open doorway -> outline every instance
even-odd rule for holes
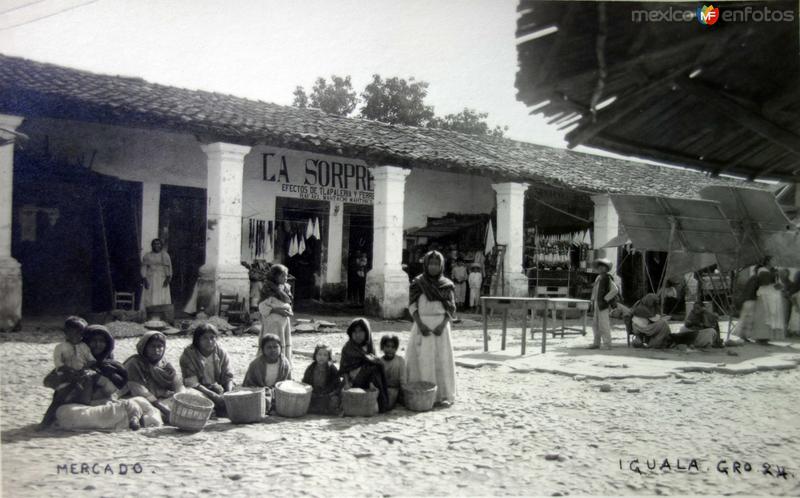
[[[343,244],[346,244],[343,251],[343,271],[346,275],[348,302],[358,305],[363,305],[366,280],[366,273],[372,268],[373,250],[373,207],[368,205],[344,204]]]
[[[161,185],[159,212],[159,236],[162,240],[172,262],[173,275],[171,283],[172,301],[177,309],[182,308],[191,296],[194,286],[199,275],[199,270],[205,261],[206,227],[206,190],[198,188]]]
[[[280,197],[276,197],[275,259],[288,267],[290,275],[295,276],[293,293],[296,299],[320,299],[322,285],[323,263],[326,259],[327,229],[330,202]]]

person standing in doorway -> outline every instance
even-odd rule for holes
[[[368,259],[366,253],[360,252],[356,258],[355,267],[356,265],[355,272],[356,279],[355,283],[356,291],[356,304],[363,305],[365,300],[366,275],[367,273]]]
[[[170,286],[172,275],[172,266],[170,256],[163,249],[163,244],[161,240],[157,238],[152,240],[151,245],[151,251],[143,256],[141,267],[142,284],[144,288],[142,296],[141,308],[145,310],[148,306],[165,305],[172,304]]]
[[[468,274],[467,268],[462,257],[459,256],[456,261],[456,264],[453,266],[451,274],[455,287],[455,301],[457,309],[461,309],[463,310],[466,299],[466,295]]]

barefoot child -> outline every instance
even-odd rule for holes
[[[218,332],[215,326],[211,324],[204,324],[197,327],[193,334],[193,342],[185,348],[179,360],[184,384],[188,388],[193,388],[214,402],[216,411],[218,415],[225,413],[225,405],[222,394],[231,390],[233,378],[228,355],[217,343]]]
[[[338,413],[340,402],[339,394],[341,387],[341,377],[333,361],[331,348],[325,344],[316,344],[313,356],[314,361],[307,368],[303,377],[303,383],[311,385],[313,389],[309,413],[328,414]]]
[[[293,316],[292,305],[292,294],[287,282],[289,274],[287,267],[276,263],[270,269],[267,279],[263,283],[261,289],[261,300],[259,304],[259,310],[261,317],[262,331],[258,342],[267,334],[275,334],[279,339],[283,353],[291,366],[292,362],[291,317]]]
[[[363,318],[356,318],[349,325],[347,331],[349,339],[343,348],[340,361],[340,372],[344,375],[346,385],[367,390],[372,386],[378,389],[378,400],[379,412],[383,413],[389,409],[388,394],[384,369],[382,363],[375,353],[369,322]]]
[[[406,365],[403,357],[396,354],[399,348],[399,338],[395,335],[385,335],[381,338],[380,345],[380,349],[384,354],[381,360],[384,366],[389,394],[390,405],[393,406],[397,403],[402,401],[402,389],[406,384]]]
[[[251,361],[243,381],[243,387],[266,387],[265,393],[269,398],[274,407],[274,388],[277,383],[286,380],[291,380],[291,367],[287,359],[282,353],[282,346],[279,337],[273,334],[265,334],[260,341],[260,350],[255,359]],[[271,406],[268,411],[272,410]]]
[[[610,312],[611,304],[619,293],[618,288],[609,274],[613,264],[608,259],[598,259],[594,261],[594,266],[598,274],[594,283],[591,300],[594,308],[593,320],[592,325],[594,337],[594,342],[588,349],[598,349],[601,345],[601,340],[606,349],[611,349],[611,337]]]

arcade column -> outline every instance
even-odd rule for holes
[[[373,169],[374,186],[373,251],[372,268],[366,277],[365,307],[368,313],[383,318],[398,318],[403,316],[408,305],[409,289],[408,275],[402,270],[403,224],[405,181],[410,171],[397,166],[381,166]]]
[[[251,147],[219,142],[215,142],[201,146],[207,157],[207,216],[205,264],[201,267],[198,282],[198,309],[205,308],[207,315],[216,313],[220,294],[237,294],[240,300],[249,296],[249,284],[248,271],[241,264],[241,236],[244,159]]]
[[[5,144],[0,146],[0,331],[9,331],[17,327],[22,317],[22,277],[20,263],[11,256],[12,226],[14,143],[14,133],[23,121],[22,117],[0,114],[0,138]]]
[[[504,295],[516,297],[528,297],[528,280],[523,268],[524,246],[524,203],[527,184],[510,182],[491,185],[496,192],[497,210],[497,231],[496,238],[497,244],[506,246],[503,264],[504,268],[504,280],[505,288]]]
[[[615,247],[603,248],[601,247],[619,234],[619,219],[618,214],[609,196],[604,194],[592,196],[594,207],[594,232],[593,241],[597,256],[606,258],[610,260],[614,266],[613,273],[617,271],[617,265],[618,249]]]

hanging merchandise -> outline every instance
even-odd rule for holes
[[[487,223],[486,234],[486,240],[485,245],[484,254],[490,254],[493,250],[495,246],[495,239],[492,227],[491,220]]]
[[[295,236],[292,236],[291,239],[289,246],[288,253],[288,257],[292,257],[298,254],[298,245]]]
[[[321,234],[320,223],[319,218],[315,218],[315,221],[313,235],[319,240],[321,240]]]
[[[267,230],[265,248],[265,256],[271,258],[273,257],[273,222],[269,221],[267,224]]]
[[[314,231],[313,221],[310,217],[306,225],[305,236],[306,239],[311,239],[309,238],[313,237]]]
[[[304,238],[302,235],[298,235],[298,240],[299,240],[297,252],[299,254],[304,254],[306,250],[306,246]]]

